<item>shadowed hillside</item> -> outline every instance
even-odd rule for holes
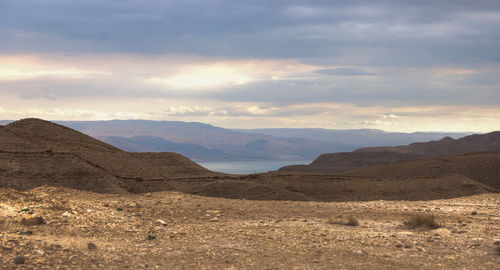
[[[65,127],[38,119],[25,119],[0,127],[0,186],[25,190],[43,185],[60,186],[103,193],[138,193],[167,190],[207,196],[256,200],[342,201],[373,200],[425,200],[447,198],[492,192],[497,190],[462,175],[441,174],[402,178],[389,175],[384,178],[372,179],[373,175],[364,176],[307,174],[301,173],[275,173],[244,175],[229,175],[211,172],[203,168],[181,155],[174,153],[133,153],[125,152],[88,136]],[[370,160],[369,153],[358,153]],[[396,158],[389,154],[385,160],[392,160]]]
[[[123,192],[129,190],[143,190],[141,181],[148,179],[166,179],[184,177],[193,177],[210,174],[210,172],[186,158],[176,153],[128,153],[111,146],[91,137],[57,124],[37,119],[24,119],[0,128],[0,185],[25,189],[46,184],[52,184],[101,192]]]
[[[438,158],[396,163],[376,166],[343,172],[342,175],[346,175],[367,178],[393,178],[426,177],[440,177],[451,174],[459,174],[500,190],[500,153],[467,153]]]
[[[481,152],[485,151],[492,152],[500,152],[500,131],[484,134],[476,134],[457,139],[446,137],[438,141],[422,142],[413,143],[406,146],[388,147],[378,147],[362,148],[352,152],[387,152],[406,153],[417,154],[429,157],[442,156],[470,152]]]
[[[459,154],[469,152],[479,152],[483,151],[496,152],[500,152],[500,132],[494,132],[486,134],[467,136],[457,140],[447,137],[440,140],[420,143],[414,143],[406,146],[361,148],[352,152],[324,154],[321,155],[309,165],[293,165],[280,168],[279,171],[297,171],[327,173],[337,173],[345,171],[377,165],[387,164],[406,161],[417,160],[447,155]]]

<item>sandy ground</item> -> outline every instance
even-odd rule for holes
[[[485,194],[453,199],[426,201],[313,202],[281,201],[256,201],[205,197],[170,191],[141,194],[101,194],[45,186],[24,192],[0,188],[0,268],[9,269],[219,269],[500,269],[500,256],[496,250],[500,244],[500,194]],[[438,229],[409,229],[402,224],[404,220],[417,213],[433,215],[442,227]],[[29,220],[30,215],[43,217],[44,224],[23,225],[22,218]],[[348,226],[343,223],[351,216],[359,221],[359,226]]]

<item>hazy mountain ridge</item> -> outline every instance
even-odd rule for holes
[[[420,132],[412,133],[394,133],[371,129],[353,130],[333,130],[313,128],[309,129],[264,129],[232,130],[195,122],[134,120],[112,120],[108,121],[56,121],[54,122],[74,129],[104,141],[123,150],[134,152],[177,152],[195,161],[216,161],[275,160],[312,160],[324,153],[351,151],[362,147],[386,145],[401,145],[415,142],[442,138],[448,136],[457,138],[467,134],[465,133],[424,133]],[[12,121],[0,121],[0,122],[6,124]]]
[[[151,142],[134,143],[139,146],[147,146],[148,151],[174,151],[184,155],[194,160],[214,161],[235,160],[311,160],[323,153],[332,152],[349,151],[366,146],[392,145],[407,142],[424,141],[429,138],[440,139],[445,136],[460,137],[463,133],[391,133],[374,130],[348,130],[300,129],[286,129],[290,134],[285,133],[279,134],[259,134],[252,131],[247,131],[226,129],[206,124],[194,122],[164,121],[134,120],[113,120],[109,121],[60,121],[59,123],[95,137],[101,138],[113,144],[113,142],[105,138],[106,136],[125,137],[122,141],[131,141],[127,138],[138,136],[148,136],[161,138],[172,143],[194,144],[184,149],[177,145],[169,150],[163,142],[155,147]],[[320,140],[328,137],[320,134],[340,134],[327,140]],[[192,148],[197,148],[199,152],[193,152]],[[386,136],[391,138],[386,140]]]
[[[344,147],[339,151],[351,151],[363,147],[362,145],[383,146],[391,146],[404,145],[416,142],[424,142],[439,139],[446,137],[458,138],[472,134],[471,132],[414,132],[410,133],[394,132],[388,132],[376,129],[362,129],[340,130],[316,128],[270,128],[268,129],[237,129],[237,131],[259,134],[269,135],[279,137],[291,137],[306,138],[320,141],[335,142]]]

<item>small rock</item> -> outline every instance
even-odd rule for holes
[[[163,226],[166,226],[167,224],[168,223],[160,219],[159,219],[157,220],[156,221],[156,222]]]
[[[24,264],[26,259],[25,258],[24,256],[18,256],[16,257],[15,257],[13,261],[14,261],[15,264]]]
[[[96,250],[97,248],[97,247],[94,243],[90,242],[88,243],[87,244],[87,249],[93,251],[91,250]]]
[[[475,211],[471,212],[471,215],[477,215],[477,213],[478,212]]]
[[[357,255],[361,255],[359,256],[366,255],[363,253],[364,252],[360,250],[357,250],[353,252]]]
[[[30,216],[23,217],[21,221],[22,224],[26,226],[33,226],[43,224],[45,223],[44,219],[40,216],[32,215],[28,215]]]
[[[478,247],[481,245],[478,243],[473,243],[475,244],[471,244],[469,247],[473,248]]]
[[[417,247],[417,251],[421,252],[425,252],[425,249],[421,247]]]
[[[72,214],[68,212],[64,212],[62,215],[62,216],[67,217],[73,216],[72,215]]]
[[[394,246],[399,248],[403,247],[403,244],[402,243],[398,243]]]
[[[210,210],[206,210],[206,213],[211,214],[218,214],[222,211],[218,210],[208,209]]]
[[[447,229],[443,228],[440,228],[433,230],[433,234],[436,236],[442,236],[440,237],[449,236],[451,235],[451,231]]]
[[[208,221],[212,222],[216,222],[220,220],[216,217],[212,218]]]

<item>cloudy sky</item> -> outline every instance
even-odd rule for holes
[[[183,0],[26,0],[22,1],[0,0],[0,119],[14,119],[37,117],[52,120],[82,120],[137,119],[195,121],[231,128],[310,127],[341,129],[375,128],[390,131],[467,131],[486,132],[500,129],[500,0],[365,1]]]

